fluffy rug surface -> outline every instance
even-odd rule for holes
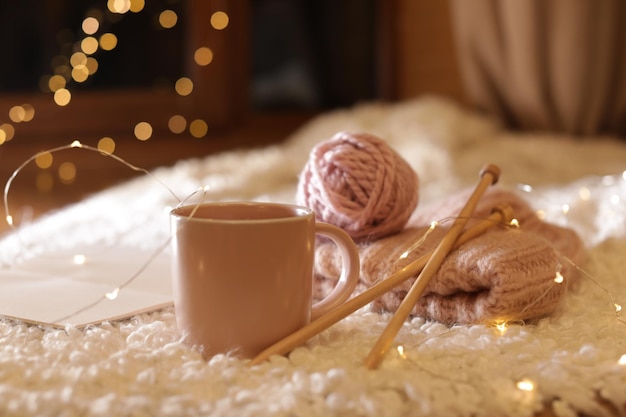
[[[548,407],[558,416],[607,415],[614,408],[626,414],[626,323],[617,310],[626,303],[626,143],[615,138],[576,138],[540,133],[510,133],[496,123],[437,98],[423,98],[397,104],[368,104],[319,116],[281,144],[261,149],[229,152],[200,159],[185,160],[152,173],[182,198],[204,186],[210,200],[255,200],[293,202],[300,173],[313,146],[340,131],[370,132],[384,139],[407,160],[420,177],[420,201],[417,209],[474,184],[484,163],[495,163],[503,169],[500,184],[520,194],[548,221],[577,230],[589,252],[577,281],[554,314],[531,323],[510,323],[506,329],[485,325],[445,325],[416,317],[406,321],[395,342],[404,349],[390,351],[379,370],[367,370],[362,363],[391,316],[363,308],[284,357],[276,356],[259,366],[247,367],[246,361],[220,354],[207,361],[179,340],[172,307],[120,321],[79,328],[57,329],[30,325],[12,320],[0,320],[0,415],[7,416],[266,416],[497,416],[529,416]],[[112,244],[143,250],[147,258],[169,238],[168,209],[177,203],[169,191],[147,175],[114,187],[48,216],[0,240],[0,264],[4,269],[16,262],[54,250]]]

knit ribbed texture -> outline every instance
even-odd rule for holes
[[[557,307],[577,273],[566,258],[577,264],[581,262],[584,250],[581,241],[574,231],[541,221],[524,201],[514,193],[497,188],[489,189],[481,200],[475,212],[475,219],[487,217],[494,206],[503,202],[511,205],[520,224],[519,228],[496,227],[463,245],[449,254],[414,308],[411,314],[446,323],[490,323],[496,321],[530,320],[552,313]],[[376,241],[360,244],[361,268],[361,279],[356,291],[360,292],[395,272],[436,247],[451,222],[442,222],[424,238],[423,242],[406,257],[401,259],[401,254],[425,236],[431,222],[454,217],[470,195],[469,189],[417,210],[402,232]],[[319,242],[316,255],[316,278],[319,295],[331,288],[340,271],[340,257],[332,243]],[[376,311],[395,311],[415,279],[411,278],[372,303]],[[558,271],[563,277],[563,283],[554,282]]]

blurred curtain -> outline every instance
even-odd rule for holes
[[[581,135],[610,133],[626,137],[626,0],[450,0],[461,73],[469,99],[477,107],[497,115],[511,127],[528,130],[546,130]]]

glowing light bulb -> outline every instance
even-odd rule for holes
[[[406,359],[406,356],[405,351],[403,345],[398,345],[396,349],[397,349],[398,354],[404,359]]]
[[[527,378],[521,379],[523,380],[518,381],[516,385],[519,390],[527,392],[531,392],[535,390],[535,386],[534,382]]]
[[[618,361],[618,364],[624,366],[626,366],[626,354],[623,354]]]
[[[86,257],[82,254],[75,254],[73,257],[73,263],[77,265],[81,265],[85,264],[86,260]]]
[[[13,224],[13,217],[11,215],[7,215],[6,218],[6,220],[7,224],[12,226]]]
[[[120,290],[119,286],[118,288],[116,288],[112,291],[105,294],[105,297],[110,300],[114,300],[118,297]]]
[[[614,305],[616,313],[620,313],[622,310],[622,306],[620,304],[614,303]]]
[[[580,199],[584,201],[588,201],[591,197],[591,193],[588,187],[582,187],[579,191],[579,195]]]
[[[506,322],[500,322],[502,323],[497,323],[495,326],[499,333],[502,334],[506,333],[508,326]]]
[[[514,228],[519,228],[519,223],[518,219],[514,218],[510,221],[509,225]]]
[[[562,210],[563,214],[568,214],[568,213],[570,210],[570,206],[567,204],[563,204],[562,206]]]
[[[557,271],[554,280],[555,283],[563,283],[564,279],[563,275],[559,272],[561,271]]]
[[[82,148],[82,143],[80,141],[76,140],[75,140],[70,144],[71,148]]]

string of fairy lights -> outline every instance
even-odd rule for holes
[[[133,164],[111,153],[103,152],[97,148],[82,144],[77,140],[68,145],[52,149],[47,152],[52,153],[68,149],[77,149],[95,152],[103,156],[112,158],[129,168],[136,171],[143,172],[168,190],[181,205],[185,203],[199,194],[205,199],[211,187],[202,187],[183,199],[178,198],[172,189],[148,171]],[[126,278],[122,284],[105,292],[101,297],[85,304],[82,308],[54,321],[59,322],[67,320],[103,302],[114,302],[126,286],[130,285],[140,274],[170,242],[171,235],[138,269],[135,273]],[[604,287],[596,278],[565,256],[561,255],[562,262],[568,262],[579,272],[582,277],[588,279],[598,288],[605,293],[614,313],[616,322],[626,324],[625,320],[621,318],[622,305],[617,302],[609,290]],[[533,378],[525,376],[515,382],[515,386],[525,400],[529,400],[537,390],[538,384]],[[38,156],[33,156],[15,170],[4,190],[4,201],[6,216],[5,220],[11,227],[15,227],[9,208],[8,198],[12,182],[23,167],[34,160]],[[447,218],[432,222],[423,237],[400,254],[399,259],[405,258],[410,251],[418,249],[435,229],[453,218]],[[553,207],[557,207],[566,222],[572,206],[577,204],[573,201],[566,203],[555,203],[535,211],[539,217],[546,218],[547,214]],[[504,336],[512,325],[525,325],[525,323],[500,320],[496,320],[490,325],[500,336]],[[423,365],[411,359],[408,354],[406,346],[399,343],[395,348],[395,352],[400,359],[407,361],[425,371],[430,372]],[[606,186],[612,186],[619,182],[626,191],[626,171],[618,176],[606,176],[601,182]],[[578,189],[578,201],[586,201],[593,197],[590,188],[584,185]],[[565,284],[565,278],[561,272],[561,264],[556,269],[553,281],[556,286]],[[77,253],[72,258],[70,262],[78,266],[83,265],[87,262],[87,257],[83,254]],[[626,194],[622,194],[615,192],[608,197],[611,204],[626,198]],[[616,365],[620,367],[626,367],[626,353],[622,353],[616,360]],[[458,327],[454,326],[441,333],[427,337],[443,337],[456,331]],[[531,194],[535,192],[532,186],[526,185],[517,186],[522,192]],[[514,217],[505,227],[516,228],[521,227],[520,222]],[[622,219],[626,216],[626,210],[622,207],[621,212],[616,209],[612,215]],[[423,340],[412,348],[415,348],[426,341]]]
[[[105,14],[100,10],[91,10],[81,24],[82,36],[70,56],[55,57],[54,73],[42,77],[40,88],[45,92],[52,94],[54,102],[59,106],[69,106],[72,96],[72,83],[83,83],[97,72],[99,64],[96,56],[98,51],[105,53],[116,48],[119,41],[114,33],[101,31]],[[54,152],[74,148],[95,152],[106,157],[111,157],[129,168],[151,175],[147,170],[138,167],[114,155],[115,139],[104,136],[94,148],[75,141],[70,144],[40,152],[20,165],[12,174],[4,190],[5,220],[12,228],[16,227],[9,205],[8,198],[12,181],[27,164],[34,162],[40,169],[46,169],[53,165]],[[16,134],[15,124],[31,122],[36,116],[36,110],[30,103],[12,106],[7,115],[11,121],[0,124],[0,145],[13,139]],[[176,114],[169,119],[168,126],[173,133],[180,133],[188,129],[193,136],[201,137],[207,134],[207,124],[200,120],[188,122],[184,116]],[[67,319],[102,302],[114,302],[124,288],[131,283],[154,258],[153,254],[140,269],[120,285],[103,294],[100,298],[86,305],[78,311],[63,318]],[[107,10],[113,14],[139,13],[145,8],[144,0],[107,0]],[[601,290],[605,292],[612,306],[617,322],[626,323],[621,317],[622,306],[600,282],[577,265],[572,264],[583,276],[590,280]],[[203,46],[194,51],[194,59],[197,65],[208,66],[214,59],[210,46]],[[178,16],[173,10],[162,10],[158,17],[159,24],[165,29],[173,28],[178,22]],[[223,30],[228,26],[229,16],[221,11],[215,11],[208,20],[214,30]],[[182,97],[193,93],[193,81],[185,76],[175,81],[174,90]],[[134,134],[138,140],[148,140],[152,135],[152,128],[149,122],[141,121],[135,125]],[[77,173],[72,163],[63,163],[59,168],[59,176],[63,182],[70,183]],[[532,393],[537,389],[537,383],[530,378],[524,377],[515,383],[519,392]],[[514,324],[506,321],[496,321],[491,325],[498,334],[505,335],[509,327]],[[609,186],[621,181],[626,185],[626,171],[620,176],[607,176],[603,183]],[[439,226],[441,221],[432,223],[424,237],[400,256],[405,256],[420,245],[432,230]],[[556,203],[555,205],[566,220],[573,202]],[[586,201],[593,197],[589,188],[583,185],[578,191],[578,199]],[[75,254],[70,261],[77,265],[83,265],[87,260],[84,254]],[[626,197],[617,193],[610,196],[611,204],[617,207]],[[396,347],[397,356],[408,361],[406,347],[401,344]],[[562,285],[565,280],[560,270],[555,270],[554,285]],[[616,359],[617,365],[626,367],[626,352]],[[520,191],[532,194],[535,190],[528,185],[520,185]],[[547,216],[545,208],[536,211],[540,219]],[[516,218],[510,222],[509,227],[521,227]],[[204,187],[195,193],[206,193],[208,188]],[[179,199],[174,195],[180,203],[188,199]],[[623,221],[624,212],[618,214]],[[164,186],[173,194],[171,189],[159,181]],[[572,262],[566,258],[563,262]]]
[[[38,87],[42,93],[51,94],[55,104],[62,107],[71,106],[73,86],[84,84],[99,71],[98,54],[105,54],[117,48],[120,41],[115,33],[104,30],[108,26],[114,27],[114,23],[127,14],[145,12],[145,0],[107,0],[105,8],[93,8],[88,10],[80,25],[78,39],[70,43],[66,42],[60,48],[61,52],[53,57],[51,63],[52,73],[41,76]],[[0,146],[15,139],[19,124],[34,121],[37,109],[31,104],[25,103],[12,106],[7,113],[8,121],[3,122],[0,114]],[[172,114],[168,121],[168,129],[175,134],[180,134],[186,131],[194,138],[202,138],[208,134],[208,123],[202,119],[189,120],[182,114]],[[51,152],[42,151],[35,160],[35,164],[43,173],[36,178],[36,188],[41,192],[51,191],[54,178],[47,171],[55,164]],[[179,22],[179,17],[175,10],[164,8],[154,19],[162,30],[173,29]],[[71,184],[75,180],[77,173],[75,164],[69,161],[58,165],[57,176],[62,184]],[[202,67],[210,65],[215,58],[211,45],[205,45],[196,49],[193,54],[195,64]],[[230,17],[225,11],[216,10],[207,18],[207,22],[216,32],[228,28]],[[181,76],[174,82],[173,89],[178,96],[185,97],[193,94],[194,84],[190,77]],[[132,132],[136,140],[147,141],[153,136],[153,127],[149,121],[137,121]],[[97,148],[103,152],[114,153],[116,146],[115,138],[104,136],[97,142]],[[73,29],[65,29],[57,36],[61,39],[71,40],[75,37]]]

